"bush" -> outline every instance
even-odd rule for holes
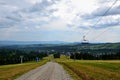
[[[59,53],[55,53],[57,54],[54,54],[54,58],[60,58],[60,54]]]

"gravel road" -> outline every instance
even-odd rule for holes
[[[16,79],[14,80],[73,80],[65,71],[61,65],[55,62],[49,62],[44,65],[33,70],[32,70],[27,73]]]

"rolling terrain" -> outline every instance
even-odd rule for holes
[[[84,45],[77,43],[71,43],[69,44],[32,44],[18,45],[20,44],[15,45],[11,45],[1,46],[0,49],[0,64],[1,62],[0,69],[0,80],[12,80],[19,77],[21,75],[44,64],[48,61],[48,59],[42,61],[42,57],[44,60],[44,57],[55,54],[65,55],[60,57],[62,58],[52,59],[54,58],[51,59],[53,62],[50,62],[50,64],[49,68],[51,68],[50,70],[50,72],[48,68],[44,69],[45,68],[38,70],[43,72],[44,73],[36,72],[42,74],[40,75],[34,74],[37,76],[32,78],[37,79],[37,78],[46,79],[53,79],[58,80],[55,76],[61,76],[61,74],[65,74],[64,71],[64,69],[69,73],[74,80],[119,80],[120,78],[119,73],[120,75],[120,43],[97,43]],[[60,65],[58,64],[60,64],[65,68],[60,70],[62,71],[57,70],[58,68],[54,70],[51,66],[58,66],[60,69]],[[17,64],[20,63],[20,57],[21,55],[25,57],[23,59],[24,63],[22,64]],[[37,63],[35,62],[30,62],[36,60],[36,58],[39,58],[41,61]],[[45,78],[40,76],[45,74],[49,76],[47,77]],[[30,76],[24,80],[29,80],[31,76],[27,75],[25,76]],[[54,71],[55,71],[54,75],[50,74],[48,74]],[[48,69],[49,73],[47,73],[46,69],[47,71]],[[18,78],[21,80],[24,78]],[[54,64],[54,61],[56,62],[58,62]],[[48,77],[50,76],[54,76],[53,77]],[[66,78],[62,80],[66,80]],[[60,72],[63,71],[63,73]],[[62,79],[60,78],[59,78],[60,80]]]
[[[72,77],[73,75],[74,80],[119,80],[120,78],[119,73],[120,75],[120,60],[76,60],[66,59],[66,57],[62,56],[64,57],[60,59],[56,59],[56,63],[57,62],[64,66],[65,68],[69,73],[69,75],[70,73]]]
[[[119,80],[120,78],[119,73],[120,75],[120,60],[74,60],[69,58],[69,56],[62,55],[60,58],[53,58],[52,54],[51,56],[48,57],[39,62],[30,62],[21,64],[5,65],[0,66],[0,80],[14,80],[12,79],[21,80],[54,80]],[[48,62],[48,60],[51,61],[53,62]],[[64,69],[62,67],[63,65]],[[65,69],[66,71],[63,70]],[[19,76],[22,75],[21,77]],[[48,64],[45,64],[46,63]],[[46,65],[43,65],[44,64]],[[42,65],[44,66],[41,66]],[[31,72],[28,72],[29,71]],[[10,73],[12,74],[9,74]]]
[[[35,69],[35,68],[39,67],[47,62],[47,60],[43,60],[37,63],[35,62],[29,62],[21,64],[16,64],[4,65],[0,66],[0,80],[13,80],[23,74],[31,70],[31,69]]]

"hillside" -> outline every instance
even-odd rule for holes
[[[0,46],[6,46],[19,45],[27,45],[40,44],[68,44],[68,42],[60,41],[0,41]]]
[[[88,49],[93,50],[104,50],[105,49],[110,50],[108,49],[116,50],[120,50],[120,43],[97,43],[84,45],[80,44],[69,43],[68,45],[67,43],[65,44],[60,43],[62,44],[46,44],[42,43],[44,44],[26,44],[22,45],[16,44],[18,45],[13,45],[1,46],[0,48],[16,49],[31,51],[36,51],[41,50],[45,51],[48,50],[63,51],[67,51],[82,50]]]

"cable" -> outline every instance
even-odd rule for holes
[[[115,0],[111,6],[106,10],[102,16],[103,16],[105,16],[110,10],[117,2],[119,0]],[[104,18],[102,17],[101,18],[100,17],[94,25],[95,26]],[[87,36],[90,32],[92,30],[90,30],[85,34],[82,36]],[[108,29],[102,32],[102,33],[106,32]],[[100,35],[101,35],[101,34],[100,33]]]
[[[95,40],[100,36],[107,31],[111,29],[111,27],[108,28],[99,34],[95,37],[91,39],[92,40],[90,41]],[[116,0],[113,4],[111,8],[109,8],[109,10],[107,10],[106,14],[113,6],[114,5],[115,5],[118,0]]]
[[[115,0],[112,5],[108,8],[102,16],[104,16],[109,12],[112,7],[116,4],[118,0]],[[102,17],[101,17],[96,23],[94,26],[95,26],[104,18]]]
[[[95,40],[102,35],[102,34],[111,29],[111,27],[108,28],[101,33],[99,34],[95,37],[91,39],[91,41]]]

